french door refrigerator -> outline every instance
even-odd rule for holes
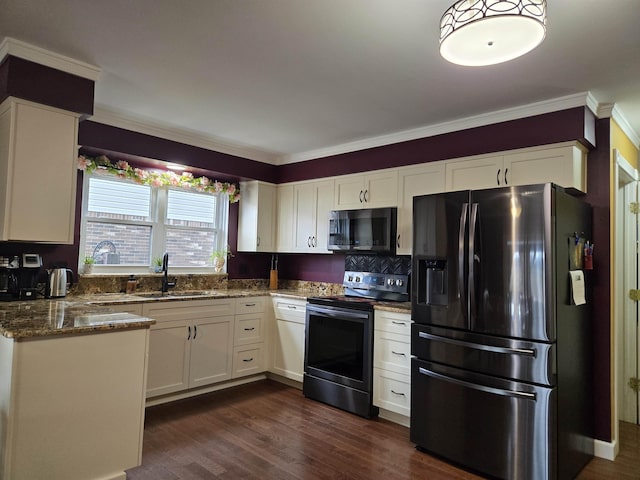
[[[590,361],[591,351],[589,304],[574,305],[569,271],[580,266],[584,238],[590,239],[591,207],[552,184],[544,184],[428,195],[414,198],[412,312],[411,439],[419,449],[431,452],[474,471],[496,478],[537,480],[574,478],[593,455]]]

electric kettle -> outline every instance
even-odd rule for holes
[[[45,291],[45,298],[51,298],[66,297],[68,287],[73,281],[73,273],[70,269],[64,268],[47,269],[47,279]]]

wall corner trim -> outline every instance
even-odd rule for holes
[[[48,67],[91,80],[95,82],[99,77],[101,73],[101,68],[54,52],[49,51],[44,49],[10,37],[5,37],[0,45],[0,61],[4,60],[8,55],[21,58]]]

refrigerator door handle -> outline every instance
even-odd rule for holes
[[[452,377],[431,371],[419,366],[418,370],[420,374],[432,377],[441,380],[459,385],[463,387],[477,390],[492,394],[536,401],[536,394],[533,393],[502,389],[474,383]]]
[[[458,286],[460,303],[464,318],[468,326],[468,315],[467,306],[464,289],[464,266],[465,260],[464,256],[465,246],[465,233],[469,203],[463,203],[460,218],[458,245]]]
[[[536,349],[525,349],[505,347],[494,346],[453,339],[431,334],[422,331],[418,333],[420,338],[437,341],[448,344],[496,353],[519,355],[530,356],[536,358]]]
[[[471,204],[469,227],[469,241],[468,264],[469,271],[468,280],[468,288],[470,303],[470,319],[469,326],[471,329],[471,320],[476,316],[476,292],[475,269],[474,267],[476,258],[479,262],[479,258],[476,254],[475,249],[475,236],[478,212],[478,204],[476,203]]]

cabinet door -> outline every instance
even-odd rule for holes
[[[290,184],[288,185],[281,185],[277,187],[277,228],[276,251],[283,253],[293,251],[294,221],[294,186]]]
[[[60,110],[25,102],[9,100],[2,105],[3,112],[0,121],[0,143],[6,146],[0,150],[0,180],[3,192],[0,196],[0,240],[12,240],[67,244],[73,244],[75,212],[77,166],[77,115]]]
[[[586,192],[586,168],[585,153],[575,146],[545,149],[505,155],[504,160],[505,177],[508,185],[523,185],[552,182],[566,188],[572,188],[582,192]]]
[[[276,319],[276,329],[274,342],[273,363],[273,372],[277,374],[302,383],[304,368],[304,355],[305,325],[300,323]]]
[[[190,322],[186,320],[159,322],[152,326],[150,331],[147,388],[147,398],[179,391],[188,388],[189,382],[190,330]]]
[[[242,198],[239,209],[238,230],[238,251],[269,252],[275,250],[275,244],[276,196],[276,186],[268,183],[256,181],[241,182],[241,192]]]
[[[191,342],[189,385],[190,388],[206,385],[231,378],[233,354],[233,317],[213,317],[194,321]]]
[[[348,175],[340,176],[335,178],[334,207],[336,209],[355,209],[362,208],[364,203],[364,177],[360,174],[355,175]]]
[[[441,162],[433,162],[422,166],[400,169],[399,173],[398,190],[398,222],[397,255],[412,255],[413,196],[417,196],[444,192],[445,188],[445,165]]]
[[[368,208],[393,207],[397,206],[397,185],[398,173],[396,169],[391,170],[384,170],[374,173],[365,175],[363,198],[364,200],[364,206]]]
[[[275,243],[276,231],[275,227],[276,211],[276,191],[275,186],[262,184],[259,193],[259,212],[257,226],[257,246],[256,251],[261,252],[270,252],[275,251]]]
[[[297,184],[294,188],[294,202],[295,218],[294,249],[299,252],[324,253],[329,253],[327,249],[329,213],[333,208],[334,194],[334,185],[333,180]]]
[[[500,156],[451,161],[446,163],[446,191],[455,191],[473,189],[483,189],[504,186],[503,156]]]
[[[314,253],[330,253],[327,248],[328,241],[329,219],[329,212],[333,209],[334,193],[334,180],[330,180],[315,183],[316,197],[316,201],[315,205],[316,219],[314,246]]]
[[[294,247],[295,251],[304,252],[309,252],[313,250],[313,237],[315,236],[316,222],[316,191],[313,183],[302,183],[294,186],[294,220],[295,224],[294,235]]]

